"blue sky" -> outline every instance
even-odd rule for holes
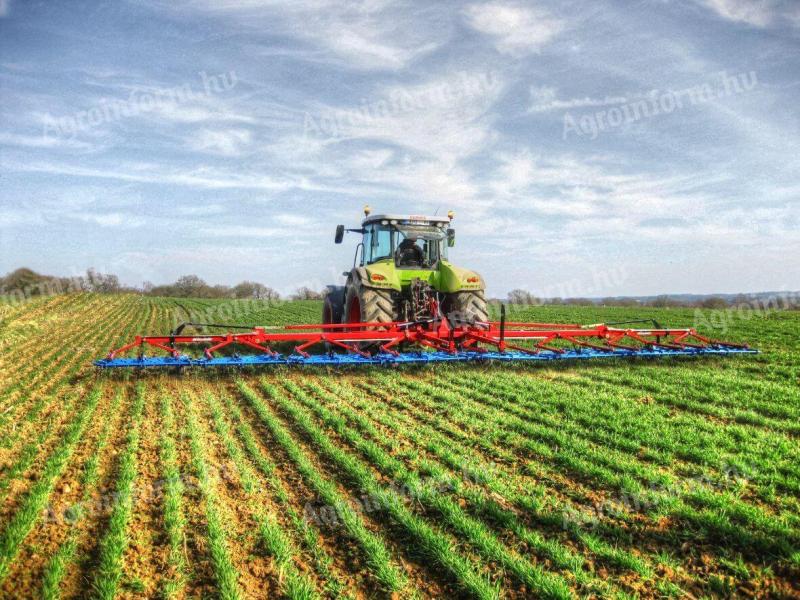
[[[0,1],[0,272],[24,265],[50,274],[75,275],[90,267],[117,273],[126,283],[166,282],[191,272],[217,284],[255,278],[281,291],[336,282],[352,259],[355,238],[333,246],[334,224],[357,225],[365,202],[380,212],[422,213],[455,210],[458,241],[451,259],[482,272],[493,296],[520,286],[540,295],[591,295],[784,290],[800,288],[800,110],[800,2],[771,0],[449,2],[209,0],[102,2]]]

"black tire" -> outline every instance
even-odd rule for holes
[[[344,308],[341,322],[345,323],[350,322],[391,322],[396,320],[397,316],[390,291],[370,288],[363,286],[359,280],[355,280],[347,289],[345,297]]]
[[[472,322],[476,321],[485,322],[489,321],[488,309],[483,290],[451,293],[447,296],[445,315],[452,320],[460,322]]]
[[[328,290],[324,299],[322,315],[322,324],[341,324],[344,311],[345,289],[343,286],[328,286]]]

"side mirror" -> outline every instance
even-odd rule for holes
[[[447,229],[447,243],[448,247],[453,247],[455,244],[455,230],[451,228]]]
[[[335,238],[335,243],[338,244],[342,243],[345,231],[345,229],[344,225],[337,225],[336,229]]]

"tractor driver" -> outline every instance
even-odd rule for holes
[[[417,238],[408,237],[401,242],[396,252],[396,259],[398,266],[422,266],[424,259],[423,253],[419,246],[416,244]]]

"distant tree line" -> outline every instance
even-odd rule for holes
[[[540,298],[525,290],[516,289],[509,292],[507,300],[509,304],[520,305],[559,305],[592,306],[638,307],[722,309],[751,303],[758,297],[763,300],[778,299],[784,308],[800,308],[800,297],[795,293],[764,295],[755,295],[739,294],[726,297],[710,295],[689,300],[666,295],[661,295],[649,298],[624,297],[588,298]]]
[[[121,285],[117,276],[112,274],[102,274],[93,269],[88,269],[85,275],[69,277],[57,277],[39,274],[29,268],[20,268],[0,278],[0,294],[7,295],[22,295],[29,297],[62,293],[74,291],[88,291],[100,293],[115,293],[129,291],[137,291]]]
[[[101,273],[91,268],[83,275],[72,277],[57,277],[39,274],[29,268],[20,268],[0,278],[0,295],[30,297],[80,291],[100,293],[136,293],[145,295],[187,298],[199,298],[277,300],[281,297],[277,291],[261,283],[250,281],[244,281],[233,286],[211,285],[196,275],[184,275],[172,284],[156,285],[145,281],[141,287],[124,286],[116,275]],[[301,300],[318,300],[323,298],[323,293],[302,286],[289,298]]]
[[[171,284],[155,286],[146,281],[142,290],[146,295],[188,298],[225,298],[271,300],[276,300],[280,298],[280,294],[273,289],[261,283],[250,281],[244,281],[234,286],[216,285],[211,285],[207,283],[197,275],[184,275]]]

